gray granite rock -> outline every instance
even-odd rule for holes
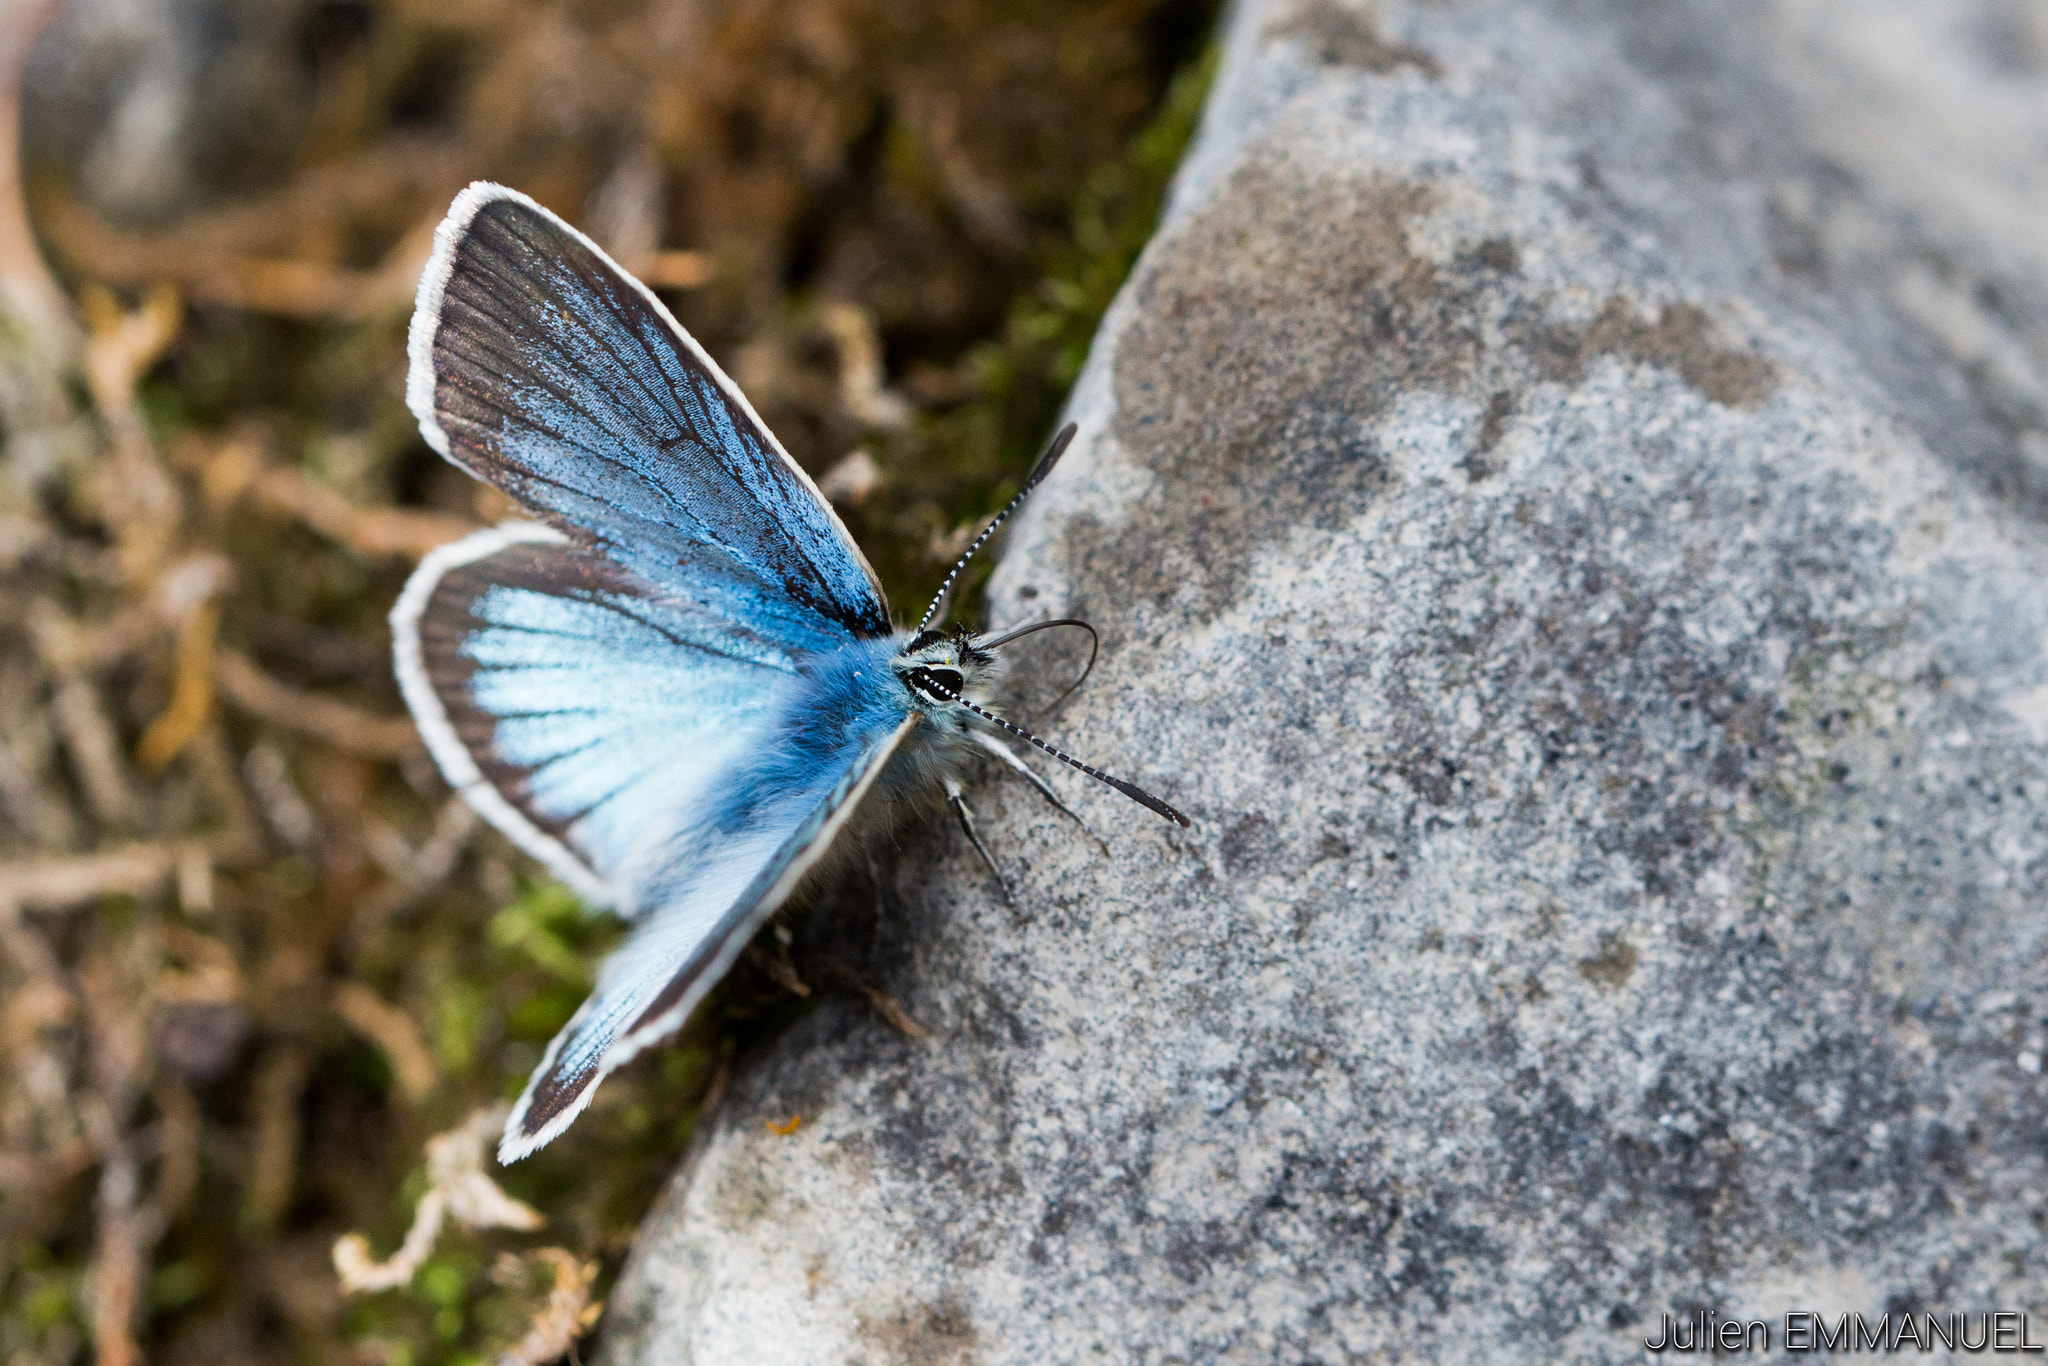
[[[820,1010],[748,1064],[643,1233],[609,1318],[613,1363],[1635,1361],[1665,1314],[1778,1315],[2039,1309],[2048,1298],[2043,1189],[2048,1172],[2048,527],[2048,29],[2035,6],[1902,0],[1344,4],[1249,0],[1233,11],[1220,83],[1162,229],[1105,326],[1072,407],[1083,435],[1016,533],[992,590],[998,621],[1071,611],[1104,629],[1104,660],[1056,733],[1194,815],[1184,834],[1072,774],[1052,777],[1113,843],[1107,859],[1020,788],[988,776],[972,795],[1020,890],[1008,908],[955,834],[935,824],[887,872],[881,982],[934,1037],[906,1039],[850,997]]]

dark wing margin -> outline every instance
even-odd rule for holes
[[[676,1032],[768,918],[788,899],[832,844],[906,735],[923,719],[914,712],[893,729],[859,750],[823,791],[811,788],[809,798],[786,807],[786,817],[706,852],[694,882],[678,901],[649,908],[629,939],[605,962],[594,992],[551,1043],[508,1120],[498,1153],[501,1164],[519,1160],[557,1137],[589,1103],[601,1079],[647,1047]]]
[[[890,632],[881,585],[829,504],[768,430],[745,397],[653,294],[576,229],[516,191],[479,181],[454,200],[421,283],[409,341],[408,401],[429,444],[450,461],[505,490],[545,522],[619,560],[657,584],[691,593],[720,611],[807,649]]]
[[[474,535],[431,551],[411,577],[391,613],[395,671],[408,706],[432,756],[453,789],[520,848],[543,863],[588,903],[608,906],[617,902],[616,890],[562,841],[560,829],[550,829],[507,795],[518,784],[487,776],[479,756],[489,754],[487,737],[477,735],[479,721],[465,713],[455,689],[435,684],[435,673],[448,678],[451,646],[440,630],[430,646],[424,627],[436,593],[448,574],[514,546],[533,543],[563,545],[564,537],[546,528],[529,526],[503,528]]]

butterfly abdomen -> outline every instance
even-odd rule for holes
[[[766,738],[748,766],[769,791],[789,791],[805,784],[813,772],[836,760],[849,745],[864,744],[898,726],[909,712],[909,696],[895,680],[888,663],[894,652],[888,637],[852,642],[840,649],[804,658],[796,683],[787,692]]]

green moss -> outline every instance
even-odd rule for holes
[[[442,984],[433,1001],[433,1047],[437,1064],[445,1073],[457,1076],[467,1075],[475,1065],[479,1038],[490,1007],[491,993],[482,982],[452,978]]]
[[[969,347],[958,364],[974,396],[959,407],[926,413],[914,429],[882,443],[892,484],[918,491],[851,514],[852,528],[887,585],[898,613],[922,607],[950,567],[953,551],[934,552],[943,532],[983,520],[1007,502],[1037,459],[1086,357],[1101,319],[1149,240],[1175,170],[1195,129],[1219,57],[1213,46],[1173,77],[1154,116],[1130,141],[1123,158],[1098,166],[1084,181],[1061,228],[1040,238],[1033,271],[1013,296],[993,337]],[[971,567],[954,600],[970,611],[995,557],[984,557]]]
[[[70,1276],[32,1276],[23,1277],[22,1293],[13,1308],[32,1334],[41,1336],[60,1324],[80,1323],[82,1319],[78,1298],[79,1280]]]
[[[177,1310],[195,1302],[207,1291],[207,1278],[198,1263],[186,1258],[158,1268],[151,1276],[148,1288],[148,1303],[152,1312],[163,1312]]]
[[[1101,319],[1151,236],[1167,189],[1196,127],[1219,57],[1214,47],[1173,78],[1159,112],[1132,140],[1126,160],[1099,168],[1086,184],[1071,210],[1070,241],[1056,254],[1039,285],[1019,298],[1008,319],[1004,344],[983,362],[990,373],[1007,377],[996,392],[1041,390],[1041,402],[1064,394],[1078,376]]]
[[[488,928],[489,941],[496,947],[515,951],[559,981],[587,987],[592,979],[590,968],[571,940],[586,918],[572,892],[559,883],[539,883],[493,917]]]

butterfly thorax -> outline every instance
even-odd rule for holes
[[[784,691],[777,715],[740,766],[740,780],[728,785],[721,803],[721,824],[742,825],[750,819],[750,795],[803,791],[846,747],[871,744],[917,712],[922,721],[904,738],[876,786],[872,827],[890,824],[907,809],[941,795],[945,777],[956,771],[972,747],[967,728],[972,719],[960,700],[988,705],[999,667],[993,655],[974,649],[971,634],[903,633],[853,642],[838,650],[811,655],[801,664],[798,682]]]

